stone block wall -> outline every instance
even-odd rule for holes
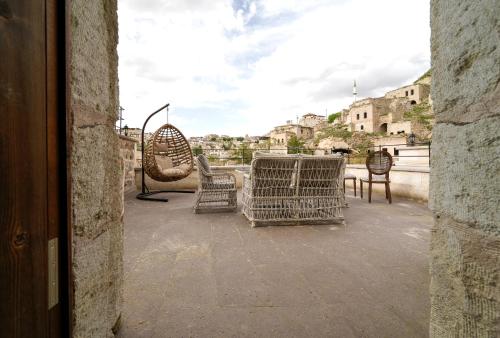
[[[131,189],[135,189],[135,175],[134,170],[137,164],[136,159],[136,144],[140,142],[132,138],[123,135],[119,135],[120,141],[120,156],[123,162],[124,190],[126,191]]]
[[[500,337],[500,291],[499,284],[500,262],[500,190],[500,5],[498,0],[431,0],[431,25],[432,69],[433,73],[432,92],[436,121],[433,133],[430,191],[430,206],[436,218],[431,240],[431,316],[430,331],[431,337]]]
[[[118,59],[116,50],[118,35],[116,0],[71,0],[71,38],[70,45],[71,63],[70,68],[72,135],[71,145],[72,215],[73,232],[72,245],[72,266],[74,295],[73,324],[74,337],[113,337],[112,330],[120,318],[122,299],[123,267],[122,261],[123,247],[123,165],[119,151],[119,139],[114,129],[118,108],[118,80],[117,71]]]

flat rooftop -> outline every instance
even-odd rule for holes
[[[124,265],[125,273],[124,308],[119,337],[227,337],[231,336],[304,337],[308,336],[365,337],[428,337],[429,310],[429,239],[432,217],[426,205],[395,197],[392,206],[386,203],[383,196],[375,194],[372,203],[348,195],[349,208],[344,209],[346,224],[303,226],[276,226],[252,228],[242,213],[193,214],[194,194],[166,193],[169,203],[142,201],[134,198],[135,194],[126,194],[124,223],[125,241]]]

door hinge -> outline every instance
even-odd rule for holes
[[[59,292],[58,255],[58,239],[57,237],[48,241],[48,308],[49,310],[59,302]]]

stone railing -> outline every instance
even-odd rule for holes
[[[429,168],[421,166],[394,166],[390,173],[391,185],[391,189],[393,196],[400,196],[417,200],[428,201],[429,185]],[[146,185],[153,190],[196,190],[198,186],[198,175],[196,166],[193,171],[188,177],[178,181],[165,183],[152,180],[146,174]],[[237,188],[241,188],[243,175],[244,172],[248,172],[249,166],[241,165],[243,166],[213,166],[213,171],[228,172],[234,173],[237,179]],[[346,172],[356,175],[358,178],[357,183],[358,195],[359,197],[359,178],[369,176],[365,165],[353,165],[347,165]],[[137,190],[141,190],[141,168],[135,168],[135,182]],[[383,185],[377,184],[373,184],[373,190],[383,192]],[[346,180],[346,187],[352,187],[352,180]],[[347,189],[348,195],[353,190]],[[365,194],[369,191],[366,185]]]
[[[419,166],[407,166],[393,166],[390,172],[390,185],[392,196],[400,196],[423,201],[428,201],[429,189],[429,177],[430,171],[429,167]],[[356,183],[358,195],[359,197],[359,178],[364,177],[368,177],[368,172],[365,165],[351,164],[353,165],[347,165],[346,172],[354,175],[358,178]],[[383,184],[372,184],[373,191],[384,193],[385,188]],[[346,181],[346,186],[352,188],[353,184],[351,179]],[[365,198],[367,198],[368,188],[366,182],[364,185],[364,194],[366,193]],[[346,189],[347,193],[352,190]]]

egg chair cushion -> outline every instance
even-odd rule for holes
[[[155,153],[167,152],[168,150],[168,145],[164,143],[160,143],[156,142],[154,145],[154,149]]]
[[[164,169],[161,170],[162,174],[168,176],[187,176],[190,174],[191,168],[190,166],[186,164],[183,164],[176,167]]]
[[[159,167],[160,171],[165,169],[169,169],[173,167],[173,163],[171,158],[167,156],[157,155],[155,155],[155,159],[157,164]]]

